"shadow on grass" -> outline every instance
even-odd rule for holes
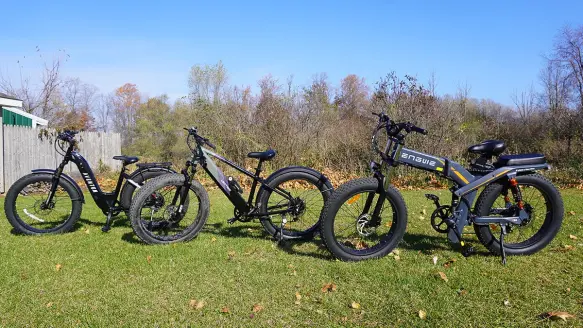
[[[105,216],[102,218],[100,218],[100,221],[94,221],[82,218],[78,219],[70,230],[66,231],[66,233],[75,232],[79,230],[85,226],[94,226],[101,227],[105,225]],[[120,215],[113,218],[111,226],[112,229],[118,227],[131,227],[129,219],[124,215]],[[27,235],[21,233],[15,229],[13,227],[10,231],[11,234],[16,235]]]
[[[449,243],[446,235],[436,236],[421,234],[417,234],[405,233],[403,240],[399,245],[399,248],[422,252],[428,254],[432,253],[434,251],[440,251],[451,250],[461,252],[461,247],[458,245],[453,245]],[[481,250],[477,250],[472,253],[472,255],[487,256],[491,256],[494,254]],[[474,245],[474,250],[476,244],[467,240],[466,243]]]

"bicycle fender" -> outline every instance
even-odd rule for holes
[[[80,197],[83,204],[85,203],[85,200],[84,195],[80,187],[71,177],[64,173],[61,173],[61,178],[63,178],[73,185],[77,191]],[[30,171],[34,174],[47,174],[54,175],[57,171],[53,169],[34,169]]]
[[[277,170],[265,179],[265,183],[268,183],[276,177],[282,174],[290,172],[301,172],[310,174],[316,177],[325,184],[329,188],[333,189],[332,185],[328,178],[322,173],[314,169],[308,167],[300,166],[290,166]]]

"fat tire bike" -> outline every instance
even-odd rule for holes
[[[107,217],[105,225],[101,228],[103,232],[109,232],[113,218],[122,212],[127,212],[130,207],[132,196],[135,190],[141,188],[145,181],[164,174],[176,172],[170,168],[171,163],[138,163],[135,172],[127,173],[127,165],[135,163],[139,161],[138,157],[128,156],[114,156],[113,159],[122,161],[122,166],[114,192],[103,192],[100,187],[88,162],[77,150],[78,141],[74,138],[78,131],[64,130],[55,137],[55,149],[59,154],[63,155],[63,159],[57,169],[34,169],[32,173],[22,177],[11,186],[6,195],[4,205],[5,214],[9,222],[17,232],[29,235],[34,235],[54,233],[62,233],[70,231],[80,217],[85,199],[83,192],[73,178],[63,172],[66,165],[70,162],[75,163],[95,203]]]
[[[201,167],[234,206],[234,216],[226,222],[232,224],[238,221],[248,222],[258,218],[267,233],[280,241],[286,239],[298,239],[309,240],[319,232],[321,209],[334,190],[327,176],[313,169],[300,166],[292,166],[280,169],[264,179],[261,176],[263,162],[274,159],[276,152],[272,149],[262,152],[250,152],[247,157],[259,160],[254,173],[249,171],[210,150],[206,146],[216,151],[216,147],[207,139],[199,135],[195,127],[188,129],[187,143],[192,153],[192,157],[180,174],[167,174],[151,180],[138,191],[133,199],[130,211],[130,218],[135,234],[144,242],[150,244],[160,244],[191,240],[199,233],[208,218],[210,205],[208,193],[202,185],[193,177]],[[248,198],[243,197],[243,189],[233,176],[226,177],[213,160],[213,158],[235,169],[253,180]]]
[[[452,196],[451,205],[442,205],[436,195],[426,194],[427,198],[435,204],[436,209],[431,216],[432,227],[438,232],[447,234],[449,241],[460,246],[464,256],[470,255],[475,249],[462,241],[463,228],[472,224],[479,241],[492,253],[501,256],[502,264],[506,264],[506,255],[526,255],[535,253],[550,243],[560,229],[564,214],[563,200],[556,187],[536,171],[550,168],[542,154],[501,155],[506,147],[503,141],[488,140],[468,148],[468,152],[480,155],[466,169],[452,160],[423,153],[404,147],[406,135],[413,132],[426,135],[427,131],[409,122],[395,123],[384,113],[372,113],[378,116],[378,123],[372,138],[373,149],[381,156],[381,162],[372,161],[370,165],[374,177],[352,180],[340,186],[326,204],[322,212],[322,223],[321,232],[324,243],[333,255],[342,261],[356,261],[382,257],[390,253],[403,238],[407,223],[407,207],[401,194],[390,182],[390,170],[400,164],[434,173],[452,183],[450,190]],[[379,145],[379,131],[387,137],[384,147]],[[483,189],[478,196],[478,188]]]

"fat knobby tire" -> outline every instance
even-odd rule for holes
[[[401,194],[392,184],[387,191],[387,199],[392,204],[396,219],[392,226],[394,229],[392,237],[378,248],[365,253],[357,251],[349,251],[341,246],[334,234],[334,220],[339,210],[344,203],[356,194],[368,191],[373,191],[377,190],[378,182],[377,178],[359,178],[361,179],[352,180],[342,185],[336,189],[324,207],[322,214],[321,236],[324,243],[330,252],[337,258],[343,261],[357,261],[384,257],[397,247],[401,241],[405,233],[407,224],[407,206]],[[355,225],[357,218],[355,218]]]
[[[4,208],[6,216],[9,222],[17,232],[28,235],[54,234],[67,232],[71,230],[81,215],[82,209],[82,195],[79,195],[77,189],[68,181],[63,178],[59,180],[59,186],[64,189],[72,200],[72,204],[71,213],[64,223],[54,228],[43,230],[31,227],[21,220],[16,211],[16,200],[21,191],[28,185],[37,182],[51,182],[53,177],[52,174],[29,174],[16,181],[10,188],[5,197]]]
[[[517,244],[505,244],[505,252],[509,255],[530,255],[540,250],[549,244],[559,231],[563,220],[564,212],[564,207],[562,198],[559,192],[551,182],[540,174],[530,174],[515,177],[519,185],[525,184],[534,186],[548,197],[547,201],[551,202],[551,217],[545,219],[544,223],[536,234],[527,240]],[[475,213],[479,216],[489,216],[491,208],[505,186],[500,183],[494,183],[487,186],[479,196],[475,208]],[[500,255],[500,244],[498,238],[500,236],[494,236],[491,231],[489,225],[474,225],[474,229],[478,238],[483,245],[493,254]]]
[[[145,228],[142,222],[141,213],[142,205],[150,195],[165,186],[179,186],[184,184],[184,176],[180,174],[166,174],[150,180],[136,193],[132,201],[130,209],[130,218],[132,227],[136,235],[144,242],[148,244],[167,244],[177,242],[186,242],[191,240],[196,237],[205,224],[209,216],[210,204],[208,194],[202,185],[198,181],[193,180],[189,189],[197,195],[199,203],[196,223],[188,226],[180,235],[171,237],[163,236],[158,236],[152,233]],[[194,200],[189,192],[189,197],[191,205]],[[185,215],[192,215],[195,213],[188,213],[188,209],[193,209],[189,206]]]

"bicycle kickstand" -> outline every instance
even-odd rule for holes
[[[279,235],[278,244],[281,244],[284,239],[284,235],[283,233],[285,224],[287,223],[287,220],[285,215],[283,215],[281,225],[280,223],[280,228]]]
[[[506,256],[504,246],[504,235],[507,233],[506,228],[506,224],[501,224],[500,243],[500,251],[502,259],[502,264],[505,265],[506,265]]]
[[[111,229],[112,214],[113,214],[112,210],[109,210],[107,216],[106,222],[104,226],[101,228],[102,232],[106,233],[107,232]]]

